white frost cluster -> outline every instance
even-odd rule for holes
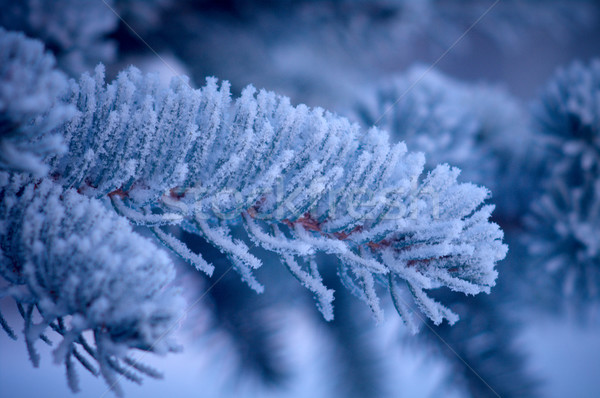
[[[24,337],[32,361],[36,367],[40,359],[34,346],[38,338],[50,343],[45,334],[49,330],[63,336],[54,351],[54,362],[65,364],[70,387],[77,391],[77,377],[75,373],[74,360],[96,375],[101,374],[116,393],[121,393],[116,377],[120,374],[133,381],[140,383],[142,374],[159,377],[158,373],[128,356],[131,348],[162,354],[177,349],[170,334],[182,315],[184,303],[179,291],[169,286],[175,272],[168,255],[146,239],[133,232],[128,221],[109,210],[100,201],[85,197],[72,190],[65,190],[48,179],[35,182],[22,175],[1,172],[0,177],[0,275],[8,284],[0,290],[0,297],[7,296],[14,298],[25,321]],[[0,322],[9,335],[17,337],[0,315]],[[83,336],[84,331],[93,334],[93,345]]]
[[[574,303],[580,308],[585,308],[585,303],[596,302],[600,299],[600,100],[600,60],[595,60],[587,64],[576,62],[558,71],[545,88],[534,109],[538,140],[547,152],[542,165],[541,192],[531,204],[531,210],[527,217],[527,233],[523,240],[527,246],[534,265],[531,272],[536,276],[531,278],[543,285],[544,291],[554,293],[559,292],[560,301],[570,305]],[[543,277],[538,276],[540,267],[544,270]]]
[[[83,75],[78,84],[73,86],[69,99],[80,111],[63,129],[70,155],[55,161],[53,174],[60,176],[61,184],[74,187],[90,196],[109,196],[116,210],[136,223],[153,227],[161,241],[210,275],[213,267],[160,227],[178,223],[189,232],[197,234],[228,255],[243,279],[259,293],[263,288],[252,273],[263,264],[252,252],[249,240],[278,255],[302,284],[313,292],[326,319],[333,319],[333,292],[323,285],[313,256],[321,252],[338,258],[346,286],[360,293],[379,319],[382,314],[376,290],[381,283],[393,291],[401,314],[407,315],[401,297],[410,295],[437,324],[445,318],[454,321],[457,317],[427,296],[426,290],[443,286],[472,295],[490,289],[496,278],[495,264],[507,253],[499,226],[488,221],[493,206],[482,205],[489,192],[484,188],[456,182],[459,171],[442,165],[423,177],[424,156],[407,152],[405,144],[390,145],[387,134],[374,129],[365,132],[347,120],[318,108],[290,105],[289,99],[248,86],[239,98],[232,100],[227,81],[220,85],[212,78],[199,90],[192,89],[184,79],[176,78],[168,89],[161,88],[156,79],[129,67],[113,83],[105,84],[103,67],[97,68],[94,76]],[[232,227],[241,223],[248,233],[244,240],[232,237]]]
[[[522,238],[528,249],[533,265],[538,265],[529,272],[537,276],[536,280],[540,287],[541,292],[557,293],[568,302],[578,304],[599,301],[600,295],[600,178],[584,187],[567,187],[563,181],[555,181],[548,191],[532,203],[531,210],[526,218],[527,234]]]
[[[592,179],[597,178],[600,167],[600,59],[596,59],[587,64],[575,62],[566,68],[559,70],[545,88],[534,109],[540,140],[553,152],[549,162],[553,174],[561,174],[570,179],[575,179],[572,173],[579,173]],[[571,180],[568,184],[574,184]]]
[[[52,130],[73,115],[73,107],[60,102],[59,96],[67,92],[67,77],[55,68],[54,56],[44,52],[44,46],[39,41],[26,38],[22,33],[7,32],[0,27],[0,169],[8,169],[26,171],[41,176],[47,172],[48,166],[41,163],[44,156],[64,150],[60,136],[51,134]]]

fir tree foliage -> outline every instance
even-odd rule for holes
[[[516,276],[526,271],[525,290],[582,306],[598,301],[600,284],[600,61],[574,64],[556,74],[533,109],[535,137],[519,102],[498,87],[467,84],[419,67],[392,78],[416,58],[429,59],[429,50],[492,47],[513,50],[544,32],[556,39],[592,26],[600,7],[590,1],[378,0],[291,1],[65,0],[0,1],[0,299],[14,301],[25,325],[20,335],[12,317],[0,316],[0,326],[12,339],[23,339],[33,364],[39,365],[39,344],[54,345],[53,359],[65,368],[70,389],[78,391],[77,370],[83,367],[120,394],[119,379],[141,382],[142,376],[160,377],[159,373],[135,359],[136,351],[163,353],[178,350],[170,334],[183,315],[183,299],[171,284],[175,273],[165,246],[202,272],[189,279],[209,288],[193,298],[204,298],[219,336],[228,335],[244,369],[254,370],[263,382],[280,384],[288,378],[276,329],[291,304],[302,303],[301,287],[314,297],[328,331],[341,395],[378,397],[386,391],[383,359],[389,357],[367,331],[375,326],[359,313],[351,293],[367,303],[378,321],[392,304],[410,331],[418,330],[411,303],[429,318],[428,323],[453,351],[446,360],[473,396],[536,396],[537,388],[516,347],[513,321]],[[211,78],[200,88],[181,76],[165,87],[159,79],[131,67],[112,78],[126,64],[156,61],[155,54],[179,58],[199,83],[207,75],[227,76],[233,84]],[[498,207],[493,216],[523,252],[513,251],[514,273],[498,282],[494,265],[507,254],[502,232],[491,219],[490,191],[463,181],[489,186]],[[294,100],[344,110],[359,96],[355,114],[367,130],[320,108],[293,106],[286,97],[245,85],[251,82],[293,96]],[[528,68],[514,68],[509,82],[531,77]],[[443,343],[426,331],[420,336],[431,345]],[[371,76],[384,76],[381,86],[370,86]],[[389,303],[379,302],[385,290],[392,297]],[[497,282],[493,296],[474,294],[488,291]],[[246,288],[229,267],[236,268]]]
[[[54,160],[52,172],[62,184],[94,197],[110,197],[116,211],[138,224],[152,227],[162,242],[209,275],[213,267],[162,228],[175,223],[200,236],[227,255],[244,280],[258,293],[264,289],[252,272],[263,263],[252,253],[249,241],[279,255],[294,276],[316,296],[318,306],[326,319],[333,319],[333,292],[324,285],[312,256],[319,251],[338,258],[346,282],[367,302],[379,320],[383,316],[375,286],[380,281],[395,294],[411,294],[423,311],[437,323],[446,318],[454,322],[457,316],[428,297],[425,291],[443,286],[469,294],[488,292],[496,277],[494,266],[507,253],[499,226],[488,222],[493,206],[482,204],[489,194],[486,189],[456,182],[460,170],[442,164],[423,177],[424,155],[409,153],[403,143],[390,145],[387,134],[374,129],[365,132],[345,119],[318,108],[295,107],[284,97],[248,86],[236,100],[231,97],[228,83],[210,78],[202,89],[192,89],[185,78],[175,78],[169,88],[162,88],[155,77],[141,74],[135,67],[122,71],[114,82],[106,83],[102,66],[92,75],[84,74],[66,98],[79,112],[62,129],[70,155]],[[241,222],[247,230],[247,239],[233,239],[230,227]]]
[[[134,349],[163,354],[178,349],[171,336],[172,329],[182,315],[184,303],[179,291],[168,285],[174,277],[174,268],[167,254],[147,239],[133,232],[128,221],[109,210],[99,201],[81,195],[71,189],[65,190],[48,179],[35,181],[25,175],[0,172],[1,215],[0,220],[0,273],[6,284],[0,291],[0,297],[13,297],[24,320],[24,337],[31,360],[36,367],[40,362],[35,345],[39,338],[50,345],[46,332],[54,332],[60,336],[60,342],[54,350],[54,362],[65,364],[70,388],[77,392],[78,386],[74,362],[78,362],[94,375],[102,375],[113,390],[120,396],[119,375],[139,383],[142,375],[161,377],[157,372],[134,360],[129,350]],[[14,339],[17,335],[4,320],[1,325]],[[87,332],[93,334],[93,344],[83,334]]]
[[[587,64],[576,62],[566,68],[560,69],[544,89],[539,100],[534,106],[536,131],[549,152],[550,158],[548,168],[558,175],[563,175],[569,178],[568,185],[583,184],[585,179],[594,179],[598,174],[600,166],[600,60],[596,59]]]
[[[597,302],[600,297],[600,243],[597,238],[600,230],[600,61],[595,60],[586,65],[576,62],[564,69],[559,70],[545,88],[534,108],[537,132],[547,154],[543,165],[544,175],[539,196],[531,205],[531,211],[527,218],[528,233],[524,238],[533,262],[546,270],[545,278],[536,278],[541,282],[545,292],[561,292],[561,296],[569,303]]]
[[[40,176],[47,174],[48,166],[42,163],[44,156],[65,150],[61,136],[52,133],[53,129],[73,116],[74,108],[60,101],[59,96],[67,92],[67,76],[55,68],[54,56],[45,52],[43,44],[36,40],[26,38],[22,33],[8,32],[0,27],[0,168],[25,171]]]

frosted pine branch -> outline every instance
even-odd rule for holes
[[[47,179],[35,182],[22,175],[1,172],[0,177],[1,212],[0,217],[0,274],[6,283],[0,291],[0,297],[13,297],[25,321],[24,336],[32,362],[37,366],[40,360],[35,345],[39,339],[50,342],[44,333],[53,332],[60,336],[60,342],[54,350],[54,362],[65,364],[70,388],[77,391],[75,363],[79,363],[94,375],[102,374],[109,386],[119,395],[118,374],[135,381],[139,381],[142,374],[154,376],[153,372],[127,356],[131,348],[163,354],[177,348],[172,339],[171,333],[183,311],[183,300],[178,291],[169,286],[175,274],[173,265],[165,252],[157,248],[149,241],[133,232],[128,221],[109,210],[97,200],[85,197],[72,190],[66,190]],[[88,342],[83,332],[92,332],[94,343]],[[9,327],[4,321],[2,326],[11,334]]]
[[[493,265],[507,253],[499,227],[488,220],[493,207],[482,204],[489,195],[485,188],[455,182],[459,171],[444,165],[423,176],[424,156],[408,152],[404,143],[390,145],[387,134],[373,129],[365,132],[345,119],[318,108],[290,105],[289,99],[248,86],[238,99],[232,99],[227,81],[219,84],[211,77],[203,88],[193,90],[186,79],[175,78],[169,88],[161,88],[156,78],[142,75],[135,67],[122,71],[114,82],[105,84],[103,67],[98,67],[93,76],[85,74],[72,88],[69,100],[80,112],[62,129],[70,154],[53,162],[53,174],[63,184],[93,197],[110,197],[116,210],[138,224],[155,226],[178,224],[203,238],[228,256],[244,280],[258,293],[264,289],[252,272],[262,265],[248,240],[280,256],[294,274],[316,296],[325,319],[332,319],[332,292],[323,285],[312,257],[320,252],[337,258],[378,318],[382,316],[375,285],[401,281],[397,289],[407,289],[437,323],[449,316],[446,308],[426,298],[426,290],[444,286],[469,294],[489,291],[497,275]],[[211,268],[160,229],[157,234],[185,259],[195,258],[195,266],[210,272]],[[232,226],[245,224],[248,237],[233,238]]]
[[[580,305],[589,302],[597,302],[600,297],[600,243],[597,238],[600,230],[600,62],[596,60],[587,65],[576,62],[564,69],[559,70],[547,85],[535,107],[535,118],[539,141],[542,143],[547,155],[541,167],[543,171],[542,190],[532,205],[526,220],[528,231],[523,240],[527,246],[534,266],[531,271],[548,296],[552,296],[551,302],[560,297],[559,301],[574,304],[580,309],[586,307]]]
[[[0,27],[0,169],[18,170],[30,172],[40,176],[47,172],[48,166],[41,163],[44,156],[64,150],[60,136],[51,133],[53,129],[73,116],[73,107],[60,102],[59,97],[67,92],[67,77],[54,67],[55,61],[53,55],[44,52],[44,47],[39,41],[26,38],[22,33],[8,32]]]
[[[596,59],[586,65],[579,62],[575,62],[567,67],[560,69],[546,86],[539,100],[535,103],[534,112],[538,135],[550,153],[549,167],[555,169],[555,173],[561,174],[570,180],[569,184],[580,184],[584,179],[597,177],[600,167],[600,97],[598,93],[600,89],[600,59]]]

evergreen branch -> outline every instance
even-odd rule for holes
[[[24,335],[32,362],[36,367],[40,359],[34,345],[39,338],[48,340],[43,333],[48,328],[58,333],[62,339],[54,351],[55,362],[65,364],[69,386],[76,392],[78,386],[72,356],[93,374],[97,374],[95,367],[76,349],[79,344],[99,366],[100,372],[110,384],[116,371],[136,381],[140,378],[118,363],[131,348],[163,354],[176,348],[170,335],[162,336],[182,314],[183,302],[177,290],[168,286],[174,276],[174,268],[166,253],[156,248],[152,243],[133,232],[128,221],[107,209],[99,201],[85,197],[72,190],[65,190],[48,179],[34,181],[24,175],[1,172],[0,177],[1,212],[0,217],[0,245],[3,255],[0,265],[3,274],[13,275],[6,281],[24,289],[9,289],[25,321]],[[82,333],[89,330],[94,332],[96,348],[92,348],[83,338]],[[34,323],[34,309],[40,313],[40,323]],[[140,370],[146,375],[153,372]]]
[[[48,155],[65,151],[60,135],[52,134],[52,130],[74,115],[74,107],[61,102],[59,97],[68,91],[67,77],[55,67],[55,58],[50,54],[45,52],[43,44],[36,40],[26,38],[22,33],[8,32],[0,26],[0,170],[15,170],[29,172],[41,177],[47,173],[49,167],[41,161]]]
[[[80,111],[61,129],[69,148],[69,156],[55,158],[51,165],[59,183],[91,196],[115,198],[117,211],[141,225],[179,224],[208,241],[231,259],[243,279],[259,293],[264,288],[252,274],[263,262],[253,254],[245,239],[232,238],[231,225],[246,224],[248,237],[268,250],[287,258],[294,253],[322,252],[336,257],[350,268],[365,298],[379,319],[381,315],[374,284],[389,272],[408,281],[423,303],[424,290],[444,286],[470,294],[488,291],[497,276],[493,265],[507,253],[499,227],[488,221],[492,207],[481,205],[488,196],[486,189],[456,182],[459,171],[443,165],[423,176],[423,155],[408,153],[405,144],[389,145],[387,134],[374,129],[364,132],[346,120],[319,108],[293,107],[285,97],[247,87],[239,98],[231,99],[228,82],[219,85],[210,77],[205,86],[195,91],[185,79],[174,79],[169,88],[162,88],[154,76],[143,76],[135,67],[124,70],[113,83],[106,83],[101,65],[92,76],[85,74],[72,87],[68,100]],[[325,309],[329,292],[304,278]],[[186,259],[191,253],[158,229],[158,233]],[[440,314],[448,314],[441,305],[433,304]],[[277,228],[280,234],[265,232]],[[202,269],[211,270],[199,260]]]

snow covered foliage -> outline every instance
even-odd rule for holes
[[[390,132],[396,141],[404,141],[411,150],[427,153],[427,169],[433,169],[437,164],[446,163],[462,168],[461,177],[464,181],[470,181],[488,186],[492,192],[501,218],[515,218],[529,203],[525,194],[532,182],[525,178],[530,175],[523,172],[532,154],[526,152],[531,142],[526,116],[522,110],[519,102],[499,87],[484,85],[471,85],[451,79],[438,72],[419,66],[412,68],[405,74],[386,80],[363,93],[354,108],[355,117],[367,126],[375,125]]]
[[[549,167],[559,174],[569,178],[568,184],[582,184],[587,179],[593,179],[597,177],[600,170],[600,60],[596,59],[592,61],[587,65],[577,62],[564,69],[559,70],[553,79],[547,85],[534,109],[538,131],[551,156]]]
[[[536,122],[540,141],[544,144],[547,154],[540,196],[533,202],[528,220],[529,233],[525,240],[534,261],[547,271],[548,278],[542,278],[546,292],[562,291],[566,298],[575,302],[597,301],[600,297],[600,242],[598,238],[600,231],[600,61],[596,60],[586,65],[577,62],[559,71],[545,89],[535,108]]]
[[[157,372],[138,362],[129,353],[133,349],[163,354],[178,348],[172,340],[171,332],[181,317],[184,303],[178,290],[169,286],[175,272],[168,255],[148,240],[133,232],[128,221],[109,210],[98,200],[85,197],[71,189],[65,190],[48,179],[34,181],[24,175],[0,172],[0,274],[4,282],[0,290],[0,297],[13,297],[25,322],[24,336],[33,365],[38,366],[39,358],[35,345],[39,338],[50,345],[49,332],[59,334],[60,341],[54,351],[54,361],[65,365],[69,385],[73,391],[79,390],[75,365],[76,361],[93,374],[103,376],[110,388],[120,396],[119,378],[124,377],[139,384],[142,375],[161,377]],[[1,325],[9,335],[16,339],[16,334],[0,315]],[[88,340],[93,336],[93,344]]]
[[[530,214],[527,218],[528,235],[523,238],[527,245],[531,259],[532,272],[538,273],[537,282],[541,285],[538,291],[539,296],[553,296],[551,300],[556,301],[555,293],[561,295],[570,303],[581,304],[599,299],[600,281],[600,245],[597,238],[600,233],[600,180],[582,187],[570,187],[560,180],[555,182],[538,200],[533,202]],[[546,272],[542,278],[539,274],[540,268]]]
[[[217,396],[222,375],[244,397],[247,386],[285,388],[279,395],[343,396],[438,395],[436,378],[462,379],[465,395],[534,396],[538,389],[519,352],[519,328],[511,318],[537,322],[525,298],[560,309],[556,301],[595,311],[600,303],[600,156],[599,121],[600,61],[568,67],[549,84],[533,110],[504,90],[527,99],[554,65],[595,49],[600,19],[600,2],[563,0],[195,0],[0,0],[0,328],[25,346],[34,363],[53,356],[74,391],[78,388],[75,370],[86,369],[120,393],[117,380],[159,376],[134,355],[175,350],[171,332],[183,315],[181,292],[171,286],[176,265],[182,292],[197,306],[186,325],[194,329],[185,346],[203,345],[188,358],[204,368],[201,375]],[[435,345],[449,353],[423,375],[410,376],[411,354],[398,344],[399,333],[410,346],[431,354]],[[23,373],[0,384],[0,395],[28,395],[23,379],[36,377]],[[16,367],[20,358],[0,354],[0,367]],[[522,352],[548,352],[535,337]],[[387,325],[377,325],[384,312],[395,314]],[[192,386],[166,386],[187,393]],[[419,338],[407,335],[421,329]]]
[[[155,77],[142,75],[135,67],[122,71],[114,82],[106,84],[102,66],[91,76],[84,74],[68,95],[70,102],[80,110],[62,130],[69,148],[69,156],[55,160],[53,170],[60,183],[95,197],[109,196],[116,210],[137,224],[153,227],[162,242],[209,275],[214,268],[161,227],[178,224],[188,231],[200,236],[227,255],[244,280],[258,293],[264,289],[252,274],[263,262],[250,251],[254,244],[279,255],[294,276],[314,294],[325,319],[333,319],[333,292],[323,284],[313,255],[320,252],[339,258],[341,275],[348,287],[365,299],[379,320],[383,316],[376,290],[377,281],[389,287],[393,296],[410,295],[430,318],[439,323],[445,318],[454,323],[457,316],[428,297],[425,291],[443,286],[469,294],[489,291],[496,277],[495,263],[505,257],[506,246],[502,244],[502,230],[488,220],[494,206],[482,204],[489,194],[486,189],[456,182],[459,171],[444,165],[423,176],[424,155],[409,153],[403,143],[390,145],[387,134],[374,129],[365,132],[342,118],[319,109],[290,105],[289,99],[248,86],[238,99],[232,100],[228,83],[209,79],[202,89],[193,90],[185,79],[175,78],[168,89],[161,88]],[[232,238],[231,227],[242,222],[248,234],[245,239]],[[399,305],[398,310],[405,317],[405,308]]]
[[[26,38],[22,33],[8,32],[0,27],[0,169],[26,171],[42,177],[49,168],[41,162],[46,155],[64,151],[60,135],[51,134],[54,129],[73,115],[73,107],[60,101],[59,96],[66,93],[68,84],[66,76],[55,68],[53,56],[45,52],[43,44],[36,40]]]

